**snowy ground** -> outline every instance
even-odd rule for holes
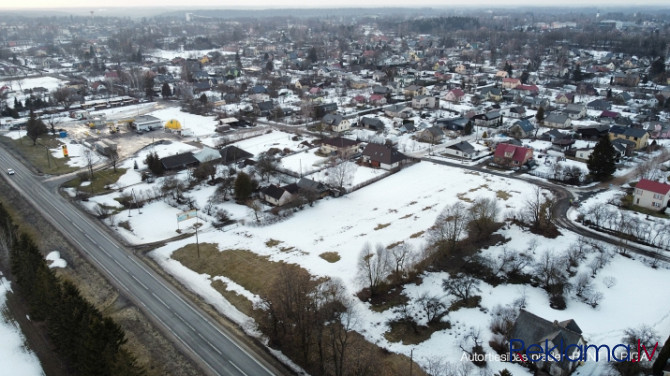
[[[6,306],[6,294],[12,291],[10,284],[0,273],[0,339],[0,356],[3,366],[0,370],[0,375],[19,375],[24,376],[43,375],[45,374],[37,357],[33,352],[26,347],[25,339],[17,323],[5,316]]]

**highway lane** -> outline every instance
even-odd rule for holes
[[[203,367],[205,372],[212,375],[270,375],[286,373],[285,371],[279,371],[262,359],[256,357],[254,353],[242,343],[238,343],[233,335],[198,308],[187,302],[176,289],[161,277],[157,275],[138,258],[126,250],[97,224],[74,207],[56,192],[50,191],[24,166],[19,163],[5,150],[0,148],[0,165],[5,178],[38,210],[63,234],[68,237],[93,264],[100,269],[122,294],[132,301],[173,338],[186,354]],[[17,172],[11,176],[6,174],[7,168],[12,168]]]

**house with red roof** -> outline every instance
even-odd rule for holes
[[[501,166],[511,168],[519,168],[524,165],[533,158],[533,149],[505,143],[498,144],[494,153],[494,163]]]
[[[502,87],[505,89],[513,89],[517,87],[522,84],[519,78],[503,78],[502,83]]]
[[[636,184],[633,196],[633,203],[638,206],[654,210],[663,210],[668,206],[668,202],[670,198],[670,184],[655,181],[646,179],[642,179]]]

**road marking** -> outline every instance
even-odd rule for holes
[[[170,307],[157,295],[152,291],[151,294],[160,302],[167,308],[169,309]]]
[[[246,376],[248,375],[243,371],[234,363],[230,360],[227,361],[237,370],[242,374]]]
[[[138,283],[143,287],[145,288],[143,289],[149,290],[149,288],[143,283],[138,279],[137,279],[135,275],[131,274],[131,277]]]

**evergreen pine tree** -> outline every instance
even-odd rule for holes
[[[234,184],[234,188],[235,196],[238,201],[244,201],[248,199],[251,195],[252,191],[252,184],[251,179],[248,174],[242,172],[238,173],[238,174]]]
[[[591,175],[592,175],[595,180],[604,180],[610,177],[616,170],[615,162],[616,152],[607,135],[606,135],[597,143],[587,161],[587,166]]]

